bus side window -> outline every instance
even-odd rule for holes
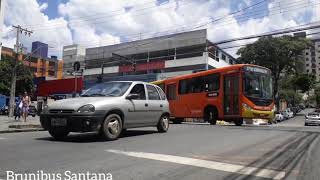
[[[189,85],[190,84],[188,79],[183,79],[185,80],[180,80],[179,82],[179,86],[178,93],[181,94],[188,94],[186,93],[190,92],[191,88],[190,90]]]
[[[169,84],[171,85],[167,85],[167,99],[170,100],[176,100],[176,85],[174,84]]]
[[[212,75],[205,76],[204,80],[205,86],[205,90],[206,92],[210,91],[214,91],[219,90],[220,80],[220,75],[218,74],[210,74]]]

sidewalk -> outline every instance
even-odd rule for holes
[[[5,115],[1,115],[0,118],[0,133],[20,132],[37,131],[43,130],[41,127],[39,119],[39,116],[35,116],[35,117],[30,116],[27,118],[27,122],[23,122],[22,118],[20,118],[20,121],[15,121],[13,117],[11,117],[11,118]]]

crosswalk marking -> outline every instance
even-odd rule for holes
[[[193,166],[222,171],[235,173],[260,177],[266,178],[277,179],[275,180],[284,178],[286,173],[284,171],[280,171],[268,169],[259,168],[232,164],[213,161],[204,160],[192,158],[177,156],[161,154],[150,153],[138,152],[131,152],[118,150],[114,150],[110,149],[111,150],[106,150],[104,151],[128,156],[140,158],[149,159],[168,162],[180,164]]]

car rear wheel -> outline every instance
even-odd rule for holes
[[[69,131],[65,128],[52,128],[48,130],[50,131],[49,132],[52,137],[57,140],[63,140],[69,133]]]
[[[112,115],[108,115],[104,121],[101,127],[101,135],[107,140],[116,140],[119,136],[121,134],[122,128],[122,121],[120,116],[116,114],[110,114]]]
[[[157,130],[161,133],[167,132],[169,128],[169,116],[167,115],[162,115],[160,119],[157,126]]]

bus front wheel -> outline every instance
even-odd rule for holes
[[[207,108],[204,115],[204,119],[205,121],[210,123],[212,125],[216,125],[216,120],[217,122],[216,117],[216,113],[214,109],[212,108]]]

